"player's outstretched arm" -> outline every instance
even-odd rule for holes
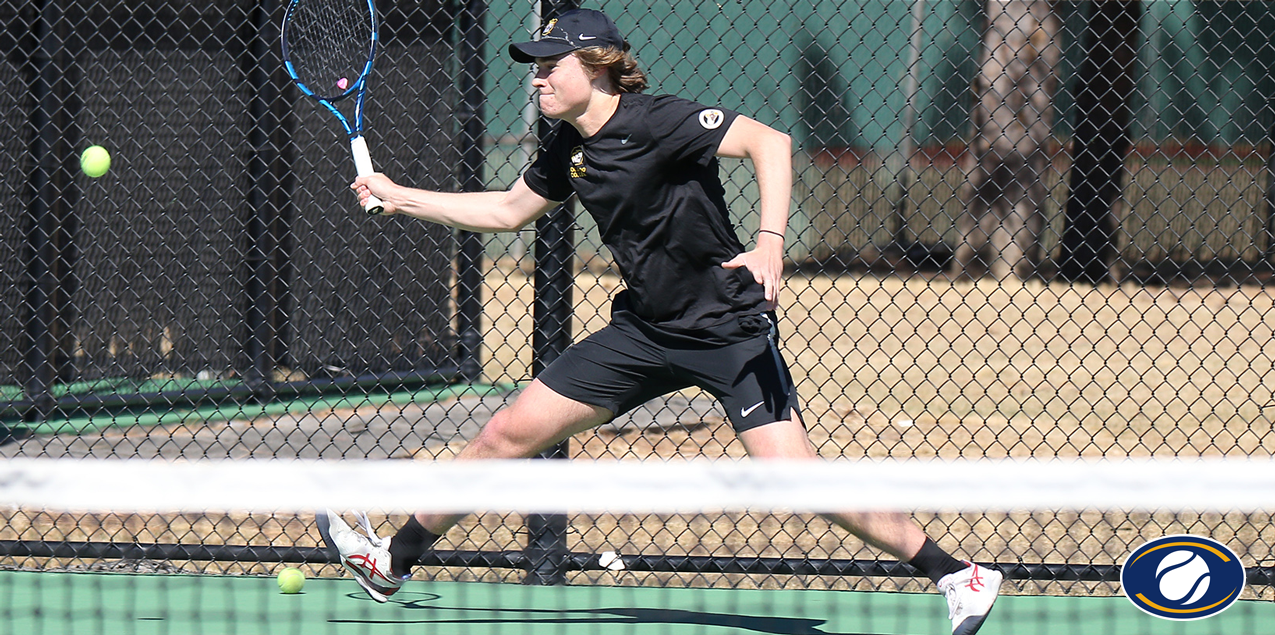
[[[351,186],[358,196],[361,204],[371,195],[377,196],[384,204],[386,214],[406,214],[420,219],[474,232],[493,232],[516,231],[552,209],[557,204],[535,193],[520,179],[507,191],[449,193],[410,188],[396,184],[383,174],[378,173],[357,178]]]
[[[754,164],[760,195],[760,220],[756,249],[737,256],[722,265],[728,268],[746,267],[753,275],[756,281],[764,286],[766,299],[772,303],[777,302],[783,279],[784,234],[787,226],[792,184],[792,156],[791,137],[747,117],[739,116],[734,121],[719,145],[717,156],[733,158],[750,159]]]

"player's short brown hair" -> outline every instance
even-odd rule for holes
[[[648,86],[648,80],[629,50],[626,42],[624,51],[612,48],[590,47],[577,50],[575,54],[583,65],[595,71],[605,70],[618,91],[624,93],[642,93]]]

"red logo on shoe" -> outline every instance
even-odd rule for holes
[[[980,568],[976,565],[971,565],[974,569],[971,577],[967,584],[967,586],[971,591],[978,592],[982,591],[985,585],[980,574]]]
[[[369,578],[378,576],[393,585],[395,581],[380,571],[375,558],[359,554],[347,557],[346,560],[352,564],[367,572]]]

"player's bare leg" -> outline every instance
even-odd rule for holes
[[[824,514],[826,518],[873,546],[887,552],[904,561],[908,561],[915,557],[926,541],[926,536],[920,527],[906,514],[898,512],[845,512],[833,514]],[[740,433],[739,437],[749,455],[759,459],[817,459],[818,455],[812,444],[804,427],[795,420],[786,420],[750,429]]]
[[[947,599],[954,635],[973,635],[981,626],[997,597],[1002,578],[999,572],[985,569],[972,563],[957,560],[945,552],[926,536],[920,526],[906,513],[884,512],[849,512],[825,514],[826,518],[873,546],[883,550],[916,567],[932,579]],[[814,459],[818,457],[803,425],[793,419],[765,425],[740,432],[739,437],[749,455],[755,458],[790,459]]]
[[[607,422],[614,416],[609,410],[576,401],[558,394],[537,380],[533,381],[511,405],[497,412],[476,437],[464,447],[454,460],[513,459],[533,457],[562,440]],[[417,513],[414,518],[429,531],[441,535],[465,516]]]
[[[416,514],[391,537],[378,537],[365,515],[360,514],[360,528],[349,527],[337,512],[326,510],[316,514],[320,532],[330,549],[337,553],[342,564],[375,601],[384,602],[410,578],[412,567],[446,531],[465,515]],[[557,394],[538,381],[533,381],[509,407],[498,412],[458,456],[457,460],[528,458],[575,434],[606,422],[614,415],[608,410],[577,402]]]

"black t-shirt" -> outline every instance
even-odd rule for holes
[[[745,268],[725,269],[720,265],[744,251],[731,223],[715,155],[722,139],[738,113],[671,96],[622,94],[617,111],[597,133],[585,140],[573,126],[560,122],[523,178],[531,190],[551,201],[565,201],[573,192],[596,222],[603,242],[610,250],[628,288],[614,299],[613,320],[632,321],[643,330],[689,342],[730,343],[751,336],[753,328],[739,328],[739,317],[759,315],[764,309],[764,289]]]

